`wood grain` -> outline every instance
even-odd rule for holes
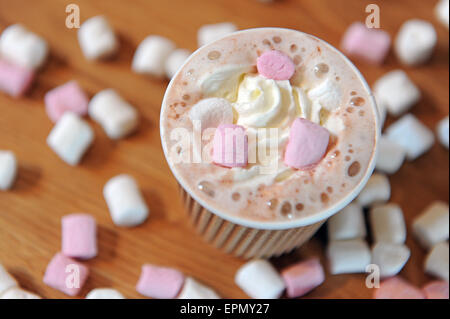
[[[382,27],[394,36],[402,23],[409,18],[423,18],[435,24],[439,39],[438,47],[431,61],[424,66],[404,69],[423,91],[423,99],[411,111],[433,130],[439,120],[449,113],[449,74],[448,31],[435,20],[433,12],[434,1],[407,0],[397,1],[326,0],[303,1],[285,0],[267,6],[254,0],[209,0],[131,1],[103,0],[95,1],[79,0],[82,21],[94,15],[105,14],[120,36],[121,46],[117,58],[111,61],[95,63],[84,60],[78,45],[76,31],[65,28],[65,6],[75,1],[51,0],[30,1],[20,0],[0,0],[0,31],[10,24],[20,22],[47,39],[51,48],[51,56],[28,97],[15,100],[0,94],[0,149],[14,150],[20,162],[19,177],[12,191],[0,193],[0,260],[20,282],[22,286],[47,298],[66,298],[63,294],[43,285],[42,278],[47,262],[60,248],[60,217],[75,212],[86,212],[94,215],[99,224],[99,256],[87,262],[91,269],[91,275],[83,291],[83,296],[94,287],[115,287],[130,299],[139,297],[134,288],[144,262],[176,267],[206,283],[228,298],[246,298],[245,294],[233,283],[234,274],[243,261],[225,254],[204,243],[190,227],[177,196],[177,185],[166,164],[161,150],[158,127],[160,106],[167,82],[147,78],[132,73],[130,67],[133,51],[147,34],[159,34],[173,39],[178,46],[194,50],[196,46],[196,30],[204,24],[231,20],[241,28],[274,26],[298,29],[315,35],[337,46],[346,27],[352,22],[366,20],[365,6],[370,3],[380,4]],[[110,141],[95,123],[96,142],[78,167],[72,168],[61,161],[46,145],[45,141],[52,125],[45,113],[43,99],[45,91],[74,78],[92,95],[103,88],[114,87],[142,113],[142,121],[138,134],[117,142]],[[407,163],[390,179],[392,186],[392,201],[402,206],[408,223],[434,199],[449,201],[449,152],[436,143],[429,153],[412,162]],[[119,173],[129,173],[138,179],[151,210],[151,216],[145,224],[134,229],[124,229],[113,226],[102,195],[102,187],[108,179]],[[328,274],[326,282],[306,297],[311,298],[369,298],[372,292],[364,286],[364,275],[348,275],[332,276]],[[424,252],[408,234],[407,244],[412,250],[412,256],[401,275],[417,285],[422,285],[432,278],[422,274]],[[323,228],[314,239],[290,255],[273,259],[279,268],[306,256],[319,255],[323,262],[324,239]],[[400,67],[392,53],[383,66],[357,65],[370,83],[387,71]],[[386,127],[395,119],[388,118]]]

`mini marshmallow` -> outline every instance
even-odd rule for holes
[[[303,296],[323,283],[325,276],[323,268],[318,258],[314,258],[312,259],[295,264],[282,271],[281,275],[285,283],[287,296],[290,298],[295,298]]]
[[[239,125],[228,124],[230,125],[221,125],[216,129],[213,141],[213,161],[217,164],[226,167],[245,167],[248,162],[248,136],[246,135],[245,128]]]
[[[153,35],[145,38],[139,45],[134,55],[132,63],[132,70],[137,73],[151,75],[158,77],[163,77],[166,71],[165,67],[167,59],[175,49],[175,44],[170,40],[164,37]]]
[[[435,14],[437,18],[441,23],[447,27],[448,30],[449,26],[449,0],[440,0],[437,4],[435,8]]]
[[[13,152],[9,151],[0,150],[0,191],[4,191],[11,188],[16,178],[17,174],[17,161],[15,156]]]
[[[176,297],[180,291],[183,285],[185,279],[182,273],[175,269],[151,265],[147,264],[147,265],[142,266],[142,271],[138,282],[135,289],[141,294],[148,297],[159,299],[172,299]]]
[[[398,116],[408,110],[419,101],[421,94],[417,86],[412,82],[404,71],[400,70],[395,70],[386,74],[376,81],[374,85],[374,91],[378,101],[386,106],[387,110],[391,115]]]
[[[426,299],[449,299],[449,284],[447,281],[441,280],[443,281],[434,281],[429,283],[422,288],[423,292],[425,293]]]
[[[14,287],[7,290],[7,291],[2,294],[0,294],[0,299],[42,299],[41,297],[35,294],[18,287]]]
[[[375,91],[374,94],[374,98],[376,102],[377,106],[378,113],[379,125],[380,130],[382,130],[383,129],[387,113],[387,103],[382,98],[378,97],[377,93]]]
[[[440,201],[435,201],[430,205],[418,216],[414,219],[412,225],[413,234],[423,248],[429,249],[438,243],[449,239],[449,205]]]
[[[198,46],[200,47],[214,41],[224,37],[229,34],[237,31],[237,27],[231,23],[220,23],[216,24],[211,24],[202,26],[198,31]]]
[[[191,277],[187,277],[185,280],[184,285],[180,293],[176,299],[220,299],[220,296],[212,289],[204,285]]]
[[[221,125],[232,124],[233,122],[233,110],[231,105],[226,99],[220,98],[207,98],[201,100],[193,106],[189,112],[189,116],[195,128],[195,125],[201,124],[201,129],[203,130],[209,128],[215,128]],[[196,121],[200,122],[197,124],[194,122]]]
[[[328,240],[342,240],[360,238],[364,238],[366,235],[366,229],[362,207],[355,203],[351,203],[339,212],[331,217],[328,221],[327,225],[328,229]]]
[[[356,200],[361,206],[366,207],[376,203],[383,203],[389,200],[391,192],[389,180],[384,174],[374,173],[370,178],[365,186],[358,196]]]
[[[14,277],[7,271],[1,263],[0,264],[0,295],[7,291],[8,290],[14,287],[18,287],[18,284]]]
[[[16,65],[14,65],[4,60],[0,59],[0,90],[11,96],[16,98],[21,96],[25,94],[31,85],[33,81],[34,77],[34,72],[32,71]]]
[[[437,34],[432,24],[426,21],[416,19],[412,19],[405,22],[401,27],[397,35],[395,42],[395,51],[397,56],[402,63],[408,65],[418,65],[427,61],[431,56],[437,43]]]
[[[97,256],[97,227],[95,219],[91,216],[86,214],[70,214],[72,215],[67,215],[62,218],[62,253],[70,257],[84,259],[90,259]]]
[[[380,270],[380,275],[382,278],[391,277],[397,275],[401,271],[408,260],[410,256],[410,249],[406,246],[402,244],[398,244],[385,242],[380,242],[375,244],[372,248],[372,259],[371,263],[377,265]]]
[[[374,299],[425,299],[425,295],[421,290],[407,282],[399,277],[393,277],[381,282],[380,287],[375,289],[374,295]]]
[[[369,215],[370,225],[374,242],[382,242],[402,244],[406,241],[406,227],[402,210],[397,204],[387,204],[373,207],[370,211]]]
[[[353,240],[333,241],[329,242],[326,253],[328,260],[330,273],[334,275],[348,273],[364,273],[371,260],[371,255],[369,247],[365,241],[361,239],[351,239]]]
[[[390,48],[391,40],[388,33],[379,29],[366,27],[363,23],[355,22],[346,30],[341,45],[343,51],[347,54],[374,64],[380,64],[385,60]]]
[[[74,296],[78,294],[82,288],[89,274],[89,270],[88,267],[70,258],[65,256],[61,253],[57,253],[51,260],[46,269],[43,281],[45,284],[70,296]]]
[[[63,85],[57,87],[46,93],[44,100],[45,100],[45,104],[47,113],[49,117],[53,122],[57,122],[62,116],[65,112],[69,111],[77,114],[81,116],[87,114],[88,110],[88,105],[89,101],[87,96],[85,93],[76,81],[71,81]]]
[[[409,160],[413,160],[420,156],[429,150],[434,143],[434,136],[431,130],[422,124],[416,117],[411,114],[407,114],[388,127],[386,131],[385,136],[405,149],[406,153],[406,158]]]
[[[149,210],[144,200],[136,182],[131,176],[124,174],[115,177],[109,180],[104,187],[103,191],[104,197],[110,212],[113,221],[117,226],[132,227],[142,224],[147,218],[149,213]]]
[[[66,112],[56,124],[50,133],[47,139],[47,143],[52,150],[65,162],[73,166],[78,164],[84,154],[93,142],[94,137],[94,133],[89,124],[74,113],[70,112]]]
[[[406,151],[399,145],[384,136],[380,136],[379,143],[378,153],[376,161],[376,170],[388,174],[393,174],[399,170],[403,163],[406,155]]]
[[[46,42],[44,39],[28,30],[23,26],[19,24],[15,24],[6,28],[0,36],[0,55],[7,60],[14,64],[29,70],[33,70],[37,69],[44,64],[48,54],[48,47]]]
[[[328,146],[330,134],[329,134],[328,130],[321,126],[303,118],[296,118],[291,126],[288,145],[287,145],[284,157],[284,163],[288,166],[297,169],[307,169],[320,161],[323,157]]]
[[[125,299],[125,298],[120,292],[115,289],[109,288],[97,288],[92,290],[87,294],[85,299]]]
[[[286,287],[283,279],[272,265],[266,260],[259,259],[250,261],[243,265],[237,272],[235,276],[235,283],[249,296],[254,299],[277,299],[281,296]]]
[[[105,17],[101,16],[96,16],[90,18],[83,23],[78,31],[78,38],[79,44],[84,55],[89,60],[96,60],[110,57],[117,52],[119,44],[115,34]]]
[[[440,142],[440,143],[448,149],[449,149],[449,116],[447,116],[438,123],[436,130],[437,135]]]
[[[447,281],[449,281],[449,244],[446,242],[442,242],[435,245],[426,257],[425,262],[424,268],[426,273]]]
[[[168,56],[166,61],[165,64],[165,70],[167,78],[171,79],[181,67],[191,54],[192,53],[188,50],[184,49],[176,49]]]
[[[257,58],[257,67],[258,73],[265,77],[269,79],[278,80],[289,80],[293,75],[295,71],[295,65],[291,58],[283,52],[275,50],[272,50],[265,52]]]
[[[138,125],[138,114],[134,107],[127,103],[114,89],[105,89],[94,96],[90,102],[88,112],[90,117],[101,125],[108,136],[112,139],[120,139],[130,134],[136,130]]]

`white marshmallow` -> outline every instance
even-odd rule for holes
[[[395,42],[395,51],[400,61],[405,64],[410,65],[418,65],[424,63],[431,57],[437,42],[437,34],[432,24],[426,21],[416,19],[412,19],[405,22],[401,27],[397,35]]]
[[[56,124],[50,133],[47,139],[47,143],[52,150],[63,160],[70,165],[77,165],[84,154],[93,142],[94,134],[89,124],[76,114],[71,112],[66,112],[60,120]]]
[[[158,77],[163,77],[165,74],[165,69],[166,61],[170,55],[175,49],[175,44],[170,40],[161,36],[153,35],[145,38],[139,45],[134,55],[132,63],[132,70],[137,73],[152,75]]]
[[[16,178],[17,172],[17,161],[15,156],[13,152],[0,150],[0,190],[7,190],[11,188]]]
[[[403,70],[395,70],[386,74],[375,82],[374,87],[375,94],[379,103],[385,106],[390,114],[397,116],[405,112],[418,102],[421,96],[420,91],[417,87],[409,78]]]
[[[14,277],[11,275],[9,273],[0,262],[0,295],[2,294],[13,287],[18,287],[18,284]]]
[[[335,81],[327,78],[316,86],[309,90],[307,94],[310,100],[313,101],[313,104],[320,105],[320,107],[315,107],[317,113],[316,117],[319,118],[319,114],[320,108],[324,108],[329,111],[333,111],[335,109],[339,106],[336,102],[341,100],[342,95],[341,90]],[[315,116],[313,114],[313,122]],[[319,119],[317,122],[321,120]]]
[[[402,244],[389,243],[385,242],[379,242],[372,247],[372,259],[371,263],[379,266],[380,270],[380,276],[383,278],[394,276],[401,271],[408,260],[410,256],[410,249],[406,246]]]
[[[113,221],[116,225],[128,227],[136,226],[143,223],[148,218],[149,210],[144,200],[136,182],[131,176],[124,174],[115,177],[109,180],[104,187],[103,193]]]
[[[233,110],[231,105],[226,99],[220,98],[208,98],[201,100],[192,107],[188,115],[194,125],[195,121],[199,121],[202,130],[209,128],[215,128],[222,124],[233,124]]]
[[[108,288],[97,288],[92,290],[86,295],[86,299],[125,299],[123,295],[118,291],[116,289]]]
[[[355,203],[351,203],[342,210],[330,218],[327,225],[328,229],[328,240],[342,240],[360,238],[364,238],[366,235],[366,229],[363,212],[361,206]]]
[[[107,58],[113,55],[117,52],[119,44],[114,32],[107,20],[104,16],[97,16],[90,18],[83,23],[78,31],[78,38],[79,44],[84,55],[87,59],[92,60]]]
[[[437,243],[433,248],[428,254],[425,261],[425,271],[426,273],[437,277],[444,280],[449,281],[449,244],[446,242]]]
[[[448,149],[449,147],[449,116],[447,116],[438,123],[436,130],[437,135],[440,142],[440,143]]]
[[[391,192],[389,180],[384,174],[374,173],[370,178],[365,186],[356,199],[356,202],[360,204],[361,206],[366,207],[376,203],[383,203],[389,200]]]
[[[448,30],[449,26],[449,0],[440,0],[437,4],[435,8],[435,14],[439,21],[447,27]]]
[[[41,297],[35,294],[18,287],[14,287],[9,289],[2,294],[0,294],[0,299],[42,299]]]
[[[224,37],[229,34],[237,31],[237,27],[234,24],[225,22],[226,23],[211,24],[202,26],[198,31],[198,46],[200,47],[214,41]]]
[[[273,266],[266,260],[259,259],[250,261],[243,265],[237,272],[235,276],[235,282],[247,295],[254,299],[276,299],[281,296],[286,287],[282,278]]]
[[[382,98],[378,97],[377,93],[375,91],[374,94],[374,98],[376,102],[377,106],[378,113],[379,125],[380,130],[382,130],[384,125],[387,113],[387,104]]]
[[[108,136],[112,139],[120,139],[130,134],[135,131],[138,125],[138,114],[134,107],[127,102],[113,89],[105,89],[94,96],[89,103],[88,113],[90,117],[101,125]]]
[[[44,39],[28,30],[20,24],[14,24],[4,30],[0,37],[0,56],[1,56],[12,63],[23,67],[27,69],[37,69],[44,64],[48,54],[48,47],[46,42]]]
[[[392,174],[398,171],[402,165],[406,156],[406,152],[401,146],[385,137],[386,136],[382,136],[379,141],[378,155],[376,161],[376,170],[388,174]]]
[[[333,241],[329,242],[326,252],[329,264],[329,272],[334,275],[348,273],[364,273],[371,260],[371,255],[369,247],[365,241],[361,239],[352,239],[354,240]]]
[[[187,277],[185,280],[184,285],[177,299],[221,299],[219,295],[212,289],[204,285],[191,277]]]
[[[400,145],[406,152],[406,158],[409,160],[413,160],[425,153],[434,145],[434,137],[433,132],[421,123],[416,117],[411,114],[406,114],[401,118],[387,128],[385,135],[388,139]]]
[[[424,248],[429,249],[438,243],[449,239],[449,205],[440,201],[435,201],[430,205],[418,216],[413,221],[412,226],[413,234],[418,241]]]
[[[369,216],[370,224],[374,243],[375,242],[386,242],[390,243],[403,244],[406,239],[406,227],[402,210],[397,204],[388,204],[373,207],[370,211]]]
[[[191,54],[192,53],[188,50],[184,49],[176,49],[169,55],[165,63],[165,67],[166,75],[169,79],[171,79],[181,67]]]

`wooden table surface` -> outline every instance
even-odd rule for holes
[[[0,0],[0,31],[10,24],[22,23],[46,39],[51,47],[51,56],[28,96],[15,100],[0,93],[0,148],[15,151],[19,162],[19,177],[12,190],[0,193],[0,260],[24,287],[47,298],[66,298],[63,294],[44,285],[41,280],[47,264],[53,255],[60,250],[60,220],[62,216],[76,212],[84,212],[94,215],[99,225],[99,256],[87,262],[92,272],[82,292],[82,296],[95,287],[115,287],[129,298],[139,298],[135,288],[142,264],[152,263],[175,267],[209,285],[225,298],[246,298],[245,294],[234,284],[234,273],[244,262],[206,245],[190,227],[177,197],[177,186],[164,159],[159,136],[159,117],[161,101],[168,82],[137,75],[129,70],[133,54],[140,41],[149,34],[159,34],[173,39],[179,47],[196,50],[196,31],[203,24],[230,21],[236,23],[239,28],[274,26],[301,30],[315,35],[337,46],[346,27],[354,21],[366,21],[365,5],[376,2],[381,7],[381,26],[393,36],[406,19],[420,18],[433,22],[439,37],[436,53],[428,64],[416,68],[402,67],[422,90],[423,98],[411,111],[430,128],[434,129],[439,120],[449,113],[449,68],[448,31],[434,18],[433,7],[437,1],[411,0],[407,1],[315,0],[305,1],[284,0],[271,5],[264,5],[255,0],[210,0],[126,1]],[[97,139],[79,166],[73,168],[61,161],[46,145],[46,138],[52,127],[44,109],[43,95],[52,88],[73,79],[77,80],[91,96],[104,88],[114,87],[141,112],[142,120],[139,131],[131,137],[115,142],[109,140],[99,126],[91,121]],[[449,153],[437,142],[428,153],[414,161],[406,163],[390,180],[392,187],[392,201],[401,205],[408,223],[432,201],[437,199],[449,202]],[[65,28],[65,6],[76,2],[80,7],[82,21],[94,15],[105,14],[120,36],[120,52],[115,60],[104,62],[88,62],[82,55],[77,41],[76,30]],[[129,173],[138,180],[151,211],[148,221],[136,229],[117,228],[112,222],[102,195],[103,184],[118,173]],[[333,276],[327,273],[325,283],[306,297],[311,298],[369,298],[373,292],[364,286],[365,278],[363,274]],[[417,285],[422,285],[432,278],[423,274],[424,250],[408,235],[407,243],[413,254],[400,275]],[[296,251],[273,261],[278,268],[308,256],[319,255],[325,264],[323,253],[325,238],[323,228],[314,239]],[[370,84],[387,71],[401,67],[392,52],[383,66],[371,66],[364,63],[356,63]],[[395,119],[388,117],[386,128]]]

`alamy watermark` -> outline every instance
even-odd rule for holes
[[[367,28],[380,28],[380,9],[378,5],[374,4],[370,4],[366,6],[365,11],[366,13],[370,13],[366,18],[365,23]]]
[[[80,28],[80,9],[78,5],[76,4],[70,4],[66,6],[65,11],[68,14],[66,18],[65,23],[66,27],[70,29],[76,28]]]

